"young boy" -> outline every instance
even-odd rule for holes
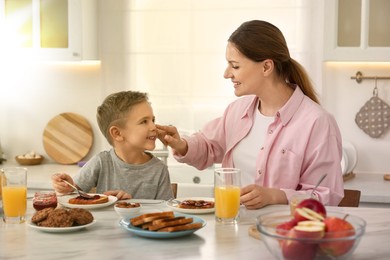
[[[168,169],[164,163],[145,150],[154,150],[157,133],[154,114],[146,93],[131,91],[124,91],[109,95],[97,110],[97,120],[100,130],[113,148],[108,151],[101,152],[88,161],[75,176],[74,180],[66,173],[53,174],[52,178],[53,188],[60,193],[68,193],[74,190],[61,180],[65,180],[78,186],[82,190],[87,191],[96,186],[96,192],[115,196],[119,199],[169,199],[173,197]]]

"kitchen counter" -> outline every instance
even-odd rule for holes
[[[384,174],[380,174],[356,173],[354,178],[349,180],[345,181],[344,185],[345,189],[355,189],[361,191],[360,206],[368,205],[382,207],[390,207],[390,182],[383,179]]]
[[[15,162],[8,162],[1,165],[0,164],[0,168],[19,166],[20,167],[25,167],[28,169],[27,176],[27,185],[29,189],[52,189],[51,180],[51,176],[55,173],[64,172],[62,173],[67,173],[73,176],[80,170],[80,167],[76,165],[64,165],[52,163],[53,164],[44,164],[28,166],[23,166],[19,165]]]
[[[92,210],[96,223],[90,227],[75,232],[65,233],[46,233],[32,228],[25,224],[5,224],[0,220],[0,259],[7,259],[131,259],[238,259],[273,259],[263,242],[248,235],[248,228],[255,223],[255,219],[258,215],[275,210],[289,210],[288,205],[277,205],[269,206],[259,210],[251,210],[241,209],[241,222],[236,226],[222,225],[215,222],[213,214],[197,215],[208,222],[205,227],[186,237],[167,239],[150,239],[137,236],[118,225],[120,220],[112,205],[104,208]],[[351,259],[387,259],[390,254],[390,248],[387,241],[390,236],[390,227],[388,217],[390,213],[390,209],[378,208],[341,208],[327,207],[328,210],[335,210],[359,216],[367,221],[366,232]],[[34,212],[31,200],[28,200],[28,220]],[[163,202],[162,204],[147,207],[159,210],[168,210]]]

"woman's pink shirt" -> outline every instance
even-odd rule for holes
[[[319,105],[303,94],[300,88],[294,86],[295,90],[288,102],[277,112],[274,122],[269,125],[266,139],[264,144],[259,144],[261,149],[256,161],[256,175],[254,182],[259,186],[279,188],[284,191],[288,199],[294,194],[301,193],[310,193],[313,187],[323,174],[327,173],[327,176],[316,190],[315,193],[325,205],[337,206],[343,197],[344,191],[343,180],[341,170],[342,144],[341,135],[337,124],[333,116],[326,111]],[[258,98],[254,96],[246,96],[236,100],[229,105],[222,116],[211,121],[199,132],[189,137],[182,137],[188,142],[188,152],[184,157],[174,153],[174,157],[180,162],[186,163],[202,170],[216,163],[222,163],[222,167],[234,167],[232,152],[234,148],[249,132],[252,126]]]

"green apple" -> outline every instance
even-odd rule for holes
[[[328,217],[324,219],[325,229],[325,234],[324,238],[340,238],[354,236],[355,232],[353,225],[344,219],[332,216],[333,217]],[[321,250],[326,254],[331,255],[335,257],[343,255],[349,252],[349,250],[353,247],[355,240],[351,239],[352,240],[346,240],[327,242],[323,242],[320,246]]]

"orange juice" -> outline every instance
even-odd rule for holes
[[[215,195],[215,208],[216,212],[215,213],[216,217],[223,218],[235,218],[237,215],[239,211],[240,205],[240,187],[236,186],[223,186],[221,187],[215,187],[214,191]]]
[[[8,217],[15,217],[24,216],[26,212],[26,207],[27,201],[26,203],[27,195],[27,190],[26,186],[3,186],[2,189],[2,195],[3,205],[4,215]]]

